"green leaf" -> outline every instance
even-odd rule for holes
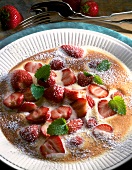
[[[103,85],[103,82],[101,78],[99,77],[101,76],[95,75],[94,74],[94,78],[93,81],[98,84]]]
[[[103,60],[102,62],[97,65],[96,69],[101,72],[102,71],[107,71],[110,67],[111,63],[107,60]]]
[[[88,77],[93,76],[92,74],[85,71],[84,72],[83,71],[84,75]]]
[[[109,104],[110,108],[119,114],[124,115],[126,114],[126,106],[124,100],[121,96],[116,96],[111,100],[110,100],[108,104]]]
[[[84,72],[83,71],[84,75],[88,77],[93,76],[93,81],[98,84],[102,85],[103,83],[102,78],[101,80],[100,76],[96,75],[94,75],[85,71]]]
[[[35,98],[37,100],[41,98],[43,96],[44,92],[44,87],[40,86],[37,86],[34,84],[31,85],[31,90],[32,94]]]
[[[47,80],[50,74],[50,71],[51,69],[49,64],[45,65],[43,67],[39,68],[35,74],[35,77],[38,79],[43,79],[45,82]]]
[[[47,133],[51,135],[63,135],[68,133],[68,126],[66,124],[66,120],[64,118],[61,118],[54,120],[49,126],[47,130]]]

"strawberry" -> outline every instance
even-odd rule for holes
[[[30,113],[30,114],[26,116],[26,118],[29,122],[36,123],[43,123],[47,121],[50,117],[51,115],[49,111],[49,108],[47,107],[42,106],[38,108],[37,108]]]
[[[93,108],[95,106],[95,102],[93,98],[91,96],[87,95],[86,94],[86,98],[90,107]]]
[[[117,91],[115,92],[111,95],[112,100],[115,96],[119,96],[123,97],[123,93],[121,91]]]
[[[99,100],[98,107],[98,111],[100,115],[104,118],[106,118],[112,116],[116,114],[116,112],[111,109],[108,104],[108,100],[101,100],[100,102]]]
[[[54,58],[50,63],[51,69],[54,70],[62,70],[60,69],[64,68],[64,61],[60,58],[56,57],[58,58]]]
[[[84,93],[84,91],[82,90],[74,90],[66,88],[65,87],[64,92],[65,97],[71,101],[75,101],[76,100],[79,98],[83,97]]]
[[[25,88],[27,89],[22,90],[22,92],[24,95],[25,102],[26,101],[31,102],[35,102],[36,100],[32,94],[32,93],[30,88]]]
[[[78,118],[82,118],[82,117],[86,116],[88,106],[87,99],[83,98],[78,98],[78,99],[71,103],[71,106],[76,113]]]
[[[38,84],[41,86],[45,86],[43,87],[47,88],[54,85],[56,82],[55,77],[57,76],[55,72],[53,71],[51,71],[50,74],[49,78],[45,81],[43,79],[39,79],[38,82]]]
[[[74,133],[78,130],[82,128],[83,124],[83,123],[82,119],[78,118],[80,119],[73,119],[68,122],[67,123],[68,129],[69,127],[68,133]]]
[[[93,95],[98,98],[103,98],[107,97],[109,93],[108,90],[107,90],[100,86],[96,84],[90,84],[88,87],[88,91]]]
[[[90,117],[87,122],[87,126],[88,128],[92,128],[97,125],[97,121],[95,117]]]
[[[77,82],[80,86],[84,87],[87,86],[92,83],[93,79],[93,76],[86,76],[83,72],[79,72],[77,76]]]
[[[30,112],[36,109],[37,107],[37,105],[35,103],[31,102],[25,102],[18,108],[18,112]]]
[[[72,113],[72,111],[71,107],[67,106],[63,106],[65,105],[61,106],[52,110],[51,113],[51,117],[52,119],[56,119],[60,118],[69,119]]]
[[[70,140],[70,145],[74,146],[78,146],[82,144],[83,142],[83,138],[79,136],[74,136],[76,137],[72,137]]]
[[[113,128],[108,124],[98,124],[98,125],[94,127],[92,133],[95,137],[99,138],[103,136],[105,137],[106,136],[107,138],[106,133],[108,134],[112,134],[113,130]]]
[[[98,6],[97,2],[96,2],[92,0],[87,0],[89,1],[84,2],[81,6],[80,12],[85,15],[94,17],[98,15],[99,10],[99,6]]]
[[[65,153],[65,150],[63,144],[61,140],[61,137],[59,136],[51,136],[47,138],[43,145],[40,146],[40,151],[42,155],[46,158],[52,156],[52,154],[58,155],[56,154],[59,153]]]
[[[31,86],[31,85],[33,82],[32,77],[27,71],[23,70],[16,70],[12,73],[11,80],[11,84],[14,89],[14,90],[18,91],[16,90],[21,90]]]
[[[71,45],[62,45],[61,48],[70,56],[76,58],[82,58],[84,53],[84,50],[81,48],[77,46]]]
[[[49,138],[50,134],[47,134],[47,130],[49,126],[52,122],[52,120],[47,120],[41,127],[41,131],[43,135],[47,137],[48,136]]]
[[[31,126],[22,127],[24,128],[20,129],[19,133],[22,139],[26,140],[28,142],[33,142],[39,137],[40,133],[40,126],[38,125],[29,125]]]
[[[61,79],[63,83],[64,86],[66,86],[74,84],[76,82],[76,78],[74,74],[71,70],[72,69],[67,68],[65,69],[63,69],[62,72],[62,79]]]
[[[4,99],[3,104],[7,107],[11,109],[14,109],[20,107],[24,100],[24,95],[22,93],[18,92],[15,92],[9,95],[9,96]]]
[[[80,8],[81,0],[61,0],[64,2],[68,3],[74,11],[79,12]]]
[[[0,10],[0,19],[2,27],[4,30],[13,29],[18,26],[20,22],[22,22],[24,18],[23,17],[20,13],[16,8],[17,7],[15,7],[11,5],[7,5],[3,6]]]
[[[30,61],[31,62],[27,62],[24,67],[24,68],[27,72],[36,73],[37,70],[42,67],[42,64],[38,62],[34,62]]]
[[[44,91],[44,97],[48,100],[58,103],[63,101],[64,93],[64,88],[60,86],[55,84],[54,86],[51,86]]]

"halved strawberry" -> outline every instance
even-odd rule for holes
[[[90,84],[88,87],[88,91],[93,95],[98,98],[103,98],[107,97],[109,93],[108,90],[96,84]]]
[[[51,86],[44,91],[44,97],[48,100],[58,103],[63,101],[64,93],[64,88],[60,86],[55,84],[54,86]]]
[[[18,112],[30,112],[36,109],[37,107],[37,105],[35,103],[31,102],[25,102],[18,108]]]
[[[45,81],[43,79],[39,79],[38,82],[38,84],[41,86],[45,86],[43,87],[47,88],[54,85],[56,82],[55,77],[57,76],[55,72],[52,70],[50,73],[50,74],[49,78]]]
[[[79,136],[74,136],[76,137],[72,137],[70,140],[70,145],[74,146],[78,146],[82,144],[83,142],[83,138]]]
[[[98,124],[98,125],[94,127],[92,133],[95,137],[99,138],[106,137],[107,138],[109,134],[111,134],[113,132],[113,128],[108,124]]]
[[[42,67],[42,64],[40,62],[36,62],[30,61],[31,62],[27,62],[24,67],[25,70],[32,73],[36,73],[37,70]]]
[[[11,109],[14,109],[20,107],[24,100],[24,95],[22,93],[18,92],[15,92],[9,95],[9,96],[4,99],[3,104],[7,107]]]
[[[72,113],[72,110],[70,106],[62,105],[64,106],[59,106],[59,107],[52,110],[51,113],[51,117],[52,119],[56,119],[60,118],[69,119]]]
[[[53,59],[50,63],[51,69],[54,70],[62,70],[60,69],[64,68],[64,61],[60,58],[56,57],[58,58],[53,58]]]
[[[93,79],[93,76],[88,76],[84,75],[84,73],[83,72],[79,72],[77,76],[77,81],[78,85],[82,86],[83,87],[87,86],[92,83]]]
[[[48,120],[41,126],[41,130],[44,136],[49,137],[50,135],[51,134],[47,134],[47,130],[49,126],[52,122],[52,120]]]
[[[61,48],[70,56],[76,58],[82,58],[84,53],[84,50],[81,48],[77,46],[71,45],[62,45]]]
[[[74,90],[66,88],[64,88],[64,94],[65,98],[66,98],[71,101],[74,101],[78,99],[78,98],[82,98],[86,96],[85,91],[83,90]]]
[[[39,137],[40,133],[40,126],[38,125],[29,125],[31,126],[22,127],[24,128],[20,129],[19,133],[22,139],[26,140],[28,142],[33,142]]]
[[[49,111],[49,108],[47,107],[42,106],[34,110],[28,115],[27,114],[26,118],[29,122],[36,123],[44,123],[45,122],[50,118],[51,114]]]
[[[78,118],[82,118],[82,117],[86,116],[87,111],[88,107],[88,104],[87,99],[83,98],[78,98],[78,99],[71,103],[71,106],[76,113]]]
[[[83,123],[82,119],[78,118],[80,119],[72,119],[68,122],[67,123],[68,129],[69,127],[68,133],[74,133],[78,130],[82,128],[83,124]]]
[[[61,137],[59,136],[51,136],[49,137],[48,137],[44,144],[40,146],[40,151],[42,155],[46,158],[51,156],[53,154],[57,155],[59,153],[65,153],[65,150],[63,144],[61,140]]]
[[[11,84],[15,91],[16,90],[21,90],[31,86],[31,85],[33,82],[32,77],[27,71],[23,70],[15,70],[12,75],[11,80]]]
[[[98,107],[98,111],[100,115],[104,118],[106,118],[112,116],[116,114],[116,112],[111,109],[108,104],[108,100],[101,100],[100,102],[99,100]]]
[[[91,96],[87,95],[86,94],[86,98],[90,107],[93,108],[95,106],[95,102],[93,98]]]
[[[62,71],[62,79],[61,79],[63,83],[64,86],[66,86],[74,84],[76,81],[76,77],[72,70],[68,68],[64,69]]]
[[[90,117],[87,121],[87,126],[88,128],[92,128],[97,125],[97,121],[95,117]]]
[[[123,93],[121,91],[117,91],[115,92],[111,95],[112,100],[115,96],[119,96],[123,97]]]
[[[30,86],[29,88],[23,89],[22,92],[23,92],[25,101],[31,102],[35,102],[36,100],[32,94]]]

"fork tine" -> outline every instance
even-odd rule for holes
[[[19,24],[20,27],[25,27],[27,25],[33,24],[34,22],[43,18],[45,21],[46,19],[50,20],[50,19],[49,15],[50,17],[49,13],[45,12],[41,13],[40,13],[36,15],[34,15],[26,19]]]
[[[18,25],[17,29],[21,30],[25,28],[40,24],[44,23],[57,22],[64,20],[57,12],[41,12],[41,13],[34,15],[28,18],[23,21]]]

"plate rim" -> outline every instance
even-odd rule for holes
[[[15,41],[14,41],[10,44],[9,45],[9,46],[16,42],[16,43],[26,38],[31,37],[35,35],[40,34],[43,32],[41,31],[42,32],[37,32],[23,37]],[[109,169],[113,168],[112,167],[116,168],[117,167],[120,165],[121,165],[130,159],[131,159],[131,154],[129,159],[129,157],[125,158],[125,160],[120,162],[122,163],[121,164],[117,163],[117,165],[118,166],[114,165],[110,168],[106,168]],[[131,47],[126,44],[125,43],[120,41],[121,40],[116,39],[116,41],[119,41],[117,42],[125,44],[126,47],[131,49]],[[6,46],[0,50],[0,52],[4,50],[4,49],[8,47],[8,45]],[[46,30],[49,31],[54,31],[54,29],[50,30]],[[114,41],[115,39],[114,37],[111,37]],[[95,32],[98,34],[102,34],[102,33]],[[89,31],[94,32],[96,31],[86,30]],[[105,36],[109,37],[109,35],[105,35],[104,33]],[[65,30],[67,29],[66,27]],[[10,161],[9,164],[10,166]],[[22,170],[24,169],[23,167]],[[85,29],[84,31],[86,31]],[[17,164],[16,166],[18,166]],[[12,166],[12,163],[11,164]]]

